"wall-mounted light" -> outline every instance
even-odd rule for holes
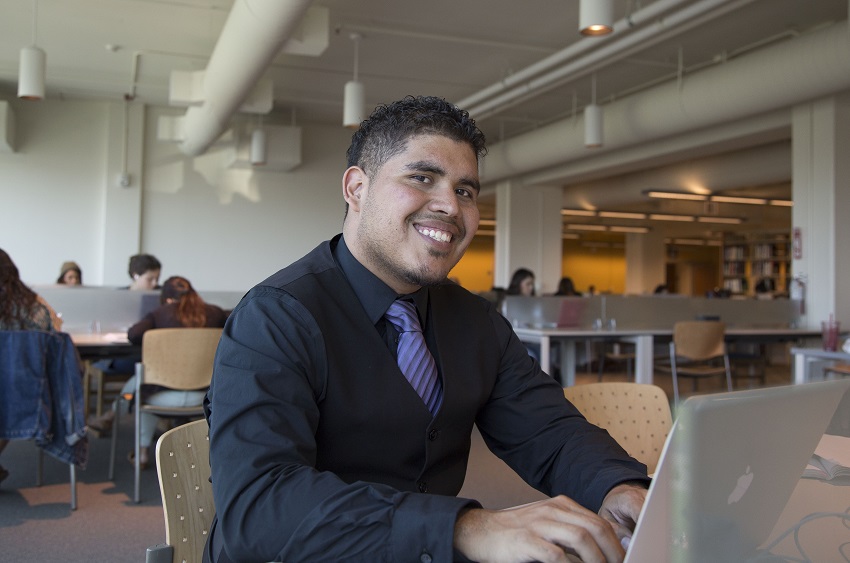
[[[613,32],[613,0],[581,0],[579,14],[579,31],[582,35],[593,36],[604,35]]]
[[[45,96],[46,53],[36,45],[37,39],[37,1],[33,0],[33,16],[32,45],[22,48],[20,52],[18,88],[18,97],[27,100],[42,100]]]
[[[354,44],[354,63],[353,80],[346,83],[344,91],[344,105],[343,126],[348,128],[355,129],[359,128],[360,124],[365,118],[365,88],[362,82],[358,81],[359,61],[359,43],[362,36],[358,33],[352,33],[350,37]]]

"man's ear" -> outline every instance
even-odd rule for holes
[[[368,178],[363,170],[356,166],[352,166],[345,171],[342,180],[343,196],[349,207],[355,210],[359,210],[363,193],[363,189],[368,182]]]

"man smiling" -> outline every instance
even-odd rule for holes
[[[212,481],[217,514],[210,533],[204,560],[218,563],[234,561],[565,561],[569,552],[588,562],[622,560],[621,539],[629,536],[645,496],[646,468],[628,456],[603,430],[589,424],[563,397],[561,388],[531,359],[505,319],[488,302],[445,279],[469,245],[478,225],[478,159],[485,154],[484,138],[467,113],[436,97],[411,97],[376,109],[354,134],[341,184],[346,210],[342,233],[252,289],[231,315],[221,340],[206,408],[210,426]],[[477,424],[489,447],[531,484],[554,498],[509,510],[484,510],[475,500],[455,498],[464,480],[473,424]]]

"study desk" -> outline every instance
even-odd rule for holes
[[[130,343],[126,333],[117,332],[109,333],[69,333],[81,359],[85,363],[83,380],[84,398],[84,411],[87,417],[89,413],[90,388],[93,369],[91,367],[92,362],[103,359],[109,359],[133,357],[139,357],[141,353],[141,346]],[[101,414],[103,390],[104,383],[102,378],[97,381],[97,416]]]
[[[636,329],[620,328],[612,330],[575,327],[546,328],[536,327],[515,327],[514,331],[522,342],[540,344],[540,363],[545,373],[551,373],[551,349],[554,342],[560,344],[561,362],[561,382],[563,386],[571,386],[575,384],[576,364],[575,342],[590,339],[617,339],[633,343],[635,347],[635,382],[653,384],[654,341],[655,337],[672,337],[672,328],[654,328]],[[745,341],[768,342],[796,341],[805,338],[821,337],[821,330],[780,327],[735,326],[727,326],[725,334],[727,341]]]
[[[810,364],[815,361],[823,361],[828,360],[837,361],[850,362],[850,354],[842,351],[827,351],[820,348],[808,348],[796,347],[791,349],[791,353],[794,357],[794,383],[798,384],[810,381],[809,372]]]

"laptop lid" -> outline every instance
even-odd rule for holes
[[[689,397],[680,407],[664,449],[626,557],[626,563],[639,563],[745,561],[752,559],[773,529],[840,402],[850,387],[849,379]]]

